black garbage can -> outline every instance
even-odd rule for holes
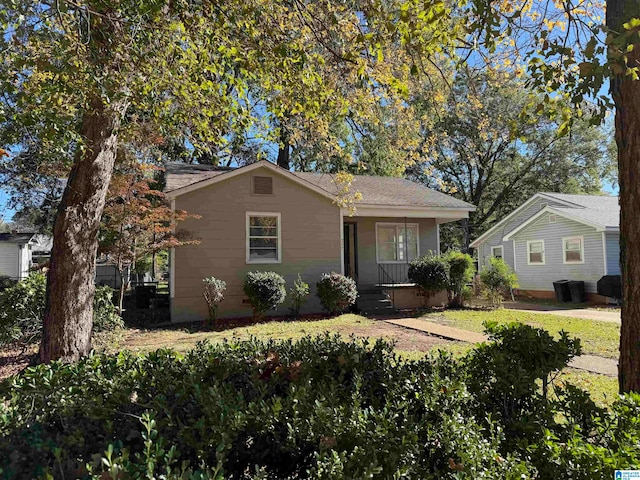
[[[135,287],[136,308],[141,309],[145,309],[150,307],[150,303],[151,299],[155,298],[156,294],[156,285],[140,285]]]
[[[568,284],[570,292],[571,301],[575,303],[582,303],[586,301],[586,294],[585,290],[584,281],[569,281]]]
[[[571,294],[569,288],[569,280],[560,280],[553,282],[553,284],[557,301],[562,302],[567,302],[571,301]]]

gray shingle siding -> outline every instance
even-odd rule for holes
[[[606,233],[606,245],[607,267],[607,275],[621,275],[620,261],[619,233]]]
[[[596,293],[596,283],[604,274],[604,259],[602,234],[592,227],[558,216],[555,223],[549,223],[548,215],[544,215],[514,237],[516,244],[516,272],[518,277],[521,290],[553,291],[553,282],[562,279],[585,281],[585,288],[587,292]],[[582,235],[584,243],[584,264],[563,264],[563,247],[562,238]],[[527,242],[533,240],[544,240],[545,265],[528,265],[527,258]]]
[[[491,247],[503,245],[503,253],[505,262],[514,269],[513,252],[513,241],[502,242],[502,238],[507,234],[537,213],[541,210],[541,202],[546,206],[562,205],[560,203],[556,203],[551,200],[541,199],[533,203],[515,217],[506,222],[499,230],[486,240],[480,246],[478,255],[479,261],[479,268],[488,264],[488,260],[491,255]]]

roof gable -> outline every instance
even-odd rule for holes
[[[537,201],[553,200],[563,206],[553,206],[554,212],[561,215],[587,225],[596,226],[603,229],[617,229],[619,224],[619,209],[617,197],[597,195],[564,194],[548,192],[538,192],[523,204],[501,220],[469,245],[475,249],[499,230],[498,229]],[[541,210],[506,234],[502,240],[510,238],[513,233],[523,225],[527,224],[544,211]]]
[[[214,184],[238,176],[263,168],[279,175],[281,175],[333,201],[336,197],[331,195],[326,191],[312,184],[294,176],[290,172],[267,161],[263,160],[240,168],[220,171],[220,170],[205,169],[199,168],[197,176],[191,178],[192,182],[178,186],[181,182],[170,179],[171,172],[169,172],[167,183],[167,187],[170,185],[179,187],[172,190],[166,189],[166,196],[170,199],[174,199],[179,196]],[[185,175],[195,175],[189,172]],[[173,175],[180,175],[178,172]]]

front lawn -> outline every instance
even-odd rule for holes
[[[564,329],[570,336],[581,338],[583,353],[618,359],[619,351],[620,326],[613,323],[546,314],[500,309],[492,311],[476,310],[451,310],[439,313],[422,315],[423,319],[462,329],[478,332],[484,332],[483,321],[494,321],[500,324],[518,322],[542,328],[554,334]]]
[[[274,320],[216,331],[202,327],[195,329],[188,329],[177,326],[173,328],[146,330],[128,330],[124,342],[117,348],[145,352],[161,348],[171,348],[182,352],[192,349],[198,341],[206,341],[217,343],[227,340],[240,340],[252,338],[282,340],[287,339],[297,340],[307,335],[317,335],[325,332],[338,333],[345,337],[353,335],[361,337],[379,338],[395,342],[397,350],[425,353],[435,346],[455,345],[459,343],[446,340],[394,326],[379,320],[374,320],[354,314],[345,314],[334,318],[315,320]]]

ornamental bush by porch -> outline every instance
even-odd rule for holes
[[[317,294],[324,309],[333,315],[341,313],[356,302],[358,294],[356,284],[354,280],[341,274],[334,272],[322,274],[321,279],[317,284]]]
[[[277,308],[277,306],[283,303],[286,297],[285,280],[278,273],[270,271],[267,272],[255,271],[253,272],[248,272],[244,284],[244,292],[247,296],[252,306],[254,317],[259,317],[269,310]]]
[[[432,297],[442,290],[448,290],[449,284],[448,272],[449,266],[443,256],[430,253],[414,260],[409,264],[408,273],[409,279],[423,290],[426,298]]]

